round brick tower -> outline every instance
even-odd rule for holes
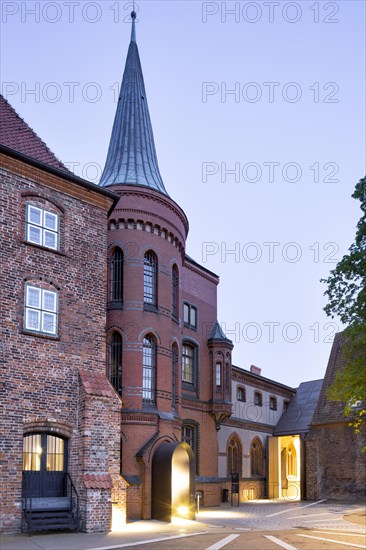
[[[167,194],[159,170],[135,33],[136,13],[132,12],[132,33],[107,158],[100,185],[107,186],[121,196],[109,219],[109,228],[107,331],[108,355],[107,376],[122,400],[121,443],[121,458],[120,471],[127,483],[127,519],[156,517],[152,495],[158,489],[153,487],[152,466],[155,451],[163,443],[173,444],[181,441],[181,386],[180,363],[182,334],[181,277],[188,226],[188,221],[183,211]]]

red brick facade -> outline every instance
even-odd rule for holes
[[[2,346],[1,350],[2,416],[1,459],[3,475],[2,484],[2,529],[7,533],[21,530],[22,516],[22,469],[23,436],[44,433],[60,436],[68,442],[67,468],[77,488],[80,498],[80,527],[89,531],[109,530],[111,518],[111,496],[112,488],[123,494],[125,485],[119,476],[119,429],[121,401],[105,378],[105,319],[106,286],[98,282],[106,280],[107,229],[107,214],[113,203],[113,195],[88,186],[27,161],[15,154],[1,156],[1,236]],[[54,335],[29,331],[25,325],[25,288],[27,284],[56,293],[58,302],[57,330]],[[60,244],[57,251],[28,242],[26,235],[26,207],[30,204],[58,215]],[[89,372],[103,380],[108,390],[102,394],[88,391],[88,384],[80,378],[80,372],[87,381]],[[103,487],[86,483],[87,474],[107,476],[111,483]]]

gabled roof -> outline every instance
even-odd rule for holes
[[[107,157],[103,173],[99,185],[108,186],[116,184],[139,185],[149,187],[168,196],[159,169],[147,100],[143,76],[136,39],[135,26],[136,14],[133,10],[131,14],[132,22],[131,40],[128,51],[118,103],[111,135]]]
[[[276,427],[274,434],[275,436],[286,435],[292,435],[306,433],[309,431],[314,412],[318,402],[323,380],[307,381],[300,384],[296,391],[296,394],[292,397],[289,405],[286,411],[284,411]]]
[[[0,130],[0,144],[54,168],[70,173],[63,163],[57,159],[55,155],[41,139],[17,113],[4,97],[0,94],[0,117],[1,121]]]
[[[334,381],[336,376],[336,373],[345,366],[345,360],[342,353],[342,349],[344,344],[344,337],[343,333],[337,333],[334,339],[323,384],[318,403],[312,422],[312,424],[320,424],[336,422],[349,422],[350,418],[345,417],[343,414],[345,403],[338,401],[332,401],[328,399],[326,394],[329,387]]]

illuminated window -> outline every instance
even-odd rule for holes
[[[153,306],[157,306],[157,281],[158,265],[157,258],[154,252],[150,250],[145,254],[144,259],[144,303]]]
[[[120,248],[116,248],[111,258],[110,263],[110,302],[121,302],[123,299],[123,265],[124,259],[122,250]]]
[[[270,403],[269,401],[270,410],[276,411],[277,409],[277,399],[274,397],[270,397]]]
[[[27,471],[38,472],[42,470],[45,470],[49,472],[60,472],[64,471],[65,465],[65,443],[63,439],[59,437],[45,434],[32,434],[24,437],[23,442],[23,471]]]
[[[30,285],[26,285],[25,292],[25,330],[37,333],[49,334],[54,336],[57,335],[58,299],[57,292],[43,289]]]
[[[262,393],[260,392],[255,392],[254,395],[254,404],[257,406],[262,406]]]
[[[176,265],[173,265],[172,272],[172,315],[176,318],[178,318],[179,314],[179,274],[178,269]]]
[[[182,382],[193,386],[196,380],[197,366],[198,350],[196,346],[190,343],[184,343],[182,349]]]
[[[227,447],[227,475],[229,476],[233,473],[237,473],[241,476],[242,452],[242,450],[240,442],[236,436],[232,436],[229,441]]]
[[[259,438],[255,438],[251,444],[250,450],[251,472],[251,476],[259,476],[264,477],[264,458],[263,447],[261,442]]]
[[[37,244],[54,250],[57,250],[59,246],[59,219],[58,215],[27,203],[26,218],[26,240],[31,243]]]
[[[122,338],[121,334],[117,332],[113,332],[109,344],[109,370],[108,374],[109,380],[112,385],[120,396],[122,395]]]
[[[143,365],[142,396],[144,404],[155,404],[155,391],[156,369],[156,343],[155,338],[151,335],[146,335],[143,341]]]
[[[195,329],[193,330],[197,329],[197,308],[187,302],[184,302],[183,307],[183,317],[184,325],[188,328]]]
[[[288,476],[296,477],[297,475],[297,457],[296,450],[293,444],[291,442],[287,450],[287,472]]]
[[[245,402],[246,400],[246,395],[245,388],[241,387],[238,387],[237,390],[237,400],[240,401]]]
[[[23,471],[40,471],[41,467],[41,456],[42,452],[41,441],[41,434],[35,434],[24,437],[23,442]]]

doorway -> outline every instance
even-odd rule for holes
[[[67,470],[67,440],[56,436],[43,433],[24,435],[23,444],[23,496],[40,498],[55,497],[60,497],[64,496],[65,488],[65,474]]]

